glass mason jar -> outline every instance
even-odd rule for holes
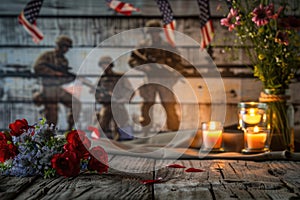
[[[259,127],[263,127],[267,128],[267,121],[268,123],[267,116],[267,107],[268,107],[266,103],[256,102],[240,102],[238,105],[238,112],[239,124],[238,128],[244,131],[245,132],[247,128],[252,127],[258,126]]]
[[[270,149],[273,151],[278,151],[287,150],[293,152],[295,147],[294,146],[294,108],[290,100],[290,90],[286,89],[264,89],[260,97],[260,102],[267,103],[268,107],[268,127],[269,125],[271,130],[270,132],[271,140]]]

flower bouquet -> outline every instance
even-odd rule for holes
[[[221,20],[221,25],[228,27],[228,31],[235,31],[240,42],[243,46],[252,48],[245,48],[253,65],[253,72],[255,77],[262,81],[264,90],[261,94],[260,101],[267,103],[270,111],[269,122],[272,134],[278,133],[284,146],[284,149],[293,150],[293,129],[293,112],[289,106],[287,106],[287,101],[289,97],[287,93],[289,86],[297,71],[300,67],[299,62],[299,58],[300,36],[298,30],[300,26],[300,21],[290,14],[296,11],[285,1],[253,0],[255,1],[228,0],[228,4],[230,8],[228,16]],[[289,3],[294,2],[289,0]]]
[[[107,154],[103,148],[99,146],[91,147],[91,142],[84,131],[77,130],[73,130],[66,133],[64,137],[59,137],[56,133],[57,131],[54,125],[47,124],[44,118],[34,125],[29,125],[25,118],[20,120],[17,120],[9,125],[10,131],[0,132],[0,174],[4,175],[19,176],[44,176],[45,179],[57,175],[68,177],[77,176],[80,172],[89,171],[100,173],[107,172],[108,170],[108,158]]]

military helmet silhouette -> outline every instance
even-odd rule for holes
[[[60,37],[59,35],[56,39],[56,44],[59,46],[63,46],[72,47],[72,38],[71,40],[68,36],[62,35]]]

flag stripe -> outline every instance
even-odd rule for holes
[[[19,23],[23,25],[24,29],[33,37],[33,41],[36,43],[40,42],[44,37],[43,33],[36,27],[36,25],[29,23],[25,17],[23,11],[22,11],[18,18]]]
[[[166,25],[164,25],[164,30],[166,37],[166,38],[171,45],[174,46],[175,46],[175,42],[173,41],[175,41],[174,34],[175,24],[175,20],[173,20],[170,24]]]
[[[164,32],[167,40],[172,46],[175,46],[175,40],[174,31],[176,27],[176,23],[174,19],[173,18],[173,13],[170,5],[168,1],[169,0],[156,0],[156,2],[163,17],[164,28]]]
[[[37,28],[36,23],[37,16],[38,16],[43,3],[43,0],[30,0],[26,5],[24,9],[23,9],[18,17],[18,19],[19,23],[23,26],[26,31],[27,32],[31,35],[33,40],[35,43],[39,43],[43,38],[44,37],[42,32]]]
[[[213,21],[209,20],[204,27],[201,28],[201,33],[202,37],[201,48],[205,48],[212,40],[213,39],[214,31],[213,27],[212,22]]]
[[[212,20],[208,19],[210,18],[209,4],[209,0],[197,0],[198,2],[199,9],[200,13],[199,15],[200,21],[200,27],[201,31],[200,32],[201,38],[201,42],[200,44],[202,49],[207,47],[206,46],[213,40],[214,32],[214,30]]]

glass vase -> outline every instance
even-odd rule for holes
[[[290,90],[286,89],[264,89],[260,96],[260,102],[267,103],[268,107],[267,114],[268,112],[268,125],[270,128],[270,149],[273,151],[279,151],[286,150],[292,152],[294,151],[294,109],[292,104],[290,101]]]

